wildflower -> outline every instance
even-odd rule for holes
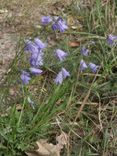
[[[55,83],[58,84],[62,84],[63,80],[71,75],[69,73],[65,68],[62,68],[60,72],[59,72],[54,80]]]
[[[95,63],[89,63],[89,66],[93,73],[96,73],[98,68],[99,68],[99,66],[94,64]]]
[[[60,17],[57,18],[56,16],[55,21],[52,26],[52,28],[55,32],[55,30],[60,30],[58,31],[63,32],[67,29],[68,29],[68,27],[66,21],[64,20]]]
[[[49,16],[42,16],[41,20],[42,24],[42,25],[46,25],[50,23],[51,21],[52,23],[52,18]]]
[[[84,47],[81,49],[81,54],[85,56],[88,56],[89,52],[89,49],[88,49]]]
[[[87,68],[88,67],[84,60],[81,60],[80,63],[80,70],[81,72]]]
[[[22,73],[20,77],[22,81],[23,84],[28,84],[31,78],[29,73],[25,71],[22,71]]]
[[[46,47],[46,44],[42,42],[39,38],[35,38],[34,41],[35,45],[40,49],[38,50],[43,49]]]
[[[57,49],[55,53],[56,53],[56,56],[61,60],[59,61],[63,61],[66,57],[68,54],[62,50],[58,49]]]
[[[117,42],[117,36],[115,36],[111,34],[109,36],[108,34],[107,41],[110,45],[114,45],[115,43],[116,40]]]
[[[35,42],[29,41],[31,40],[26,40],[25,50],[30,52],[31,53],[38,53],[38,51],[45,48],[46,46],[46,44],[42,42],[39,38],[35,38],[34,41]]]
[[[53,31],[58,30],[58,26],[55,22],[52,26],[52,29],[55,30]]]
[[[69,72],[64,68],[62,68],[63,79],[64,78],[65,80],[65,78],[70,76]]]
[[[37,47],[32,41],[28,40],[26,41],[25,50],[30,52],[31,53],[38,53],[38,48]]]
[[[63,80],[63,75],[61,70],[57,75],[57,76],[54,80],[55,83],[58,84],[62,84]]]
[[[33,53],[30,58],[30,62],[31,66],[36,67],[42,66],[43,64],[43,54],[42,50],[38,50],[38,53]]]
[[[41,74],[43,71],[41,69],[37,69],[37,68],[32,67],[29,69],[32,74],[37,75]]]

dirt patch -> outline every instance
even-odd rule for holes
[[[5,74],[8,69],[11,62],[15,56],[16,51],[15,50],[16,45],[17,41],[17,38],[15,34],[11,34],[3,32],[3,33],[0,34],[0,80],[4,74]]]
[[[70,1],[72,0],[64,0],[64,2],[61,0],[40,0],[33,0],[29,1],[25,0],[11,0],[10,2],[6,0],[5,3],[3,0],[3,5],[1,2],[0,6],[1,5],[0,9],[1,7],[5,12],[1,14],[0,22],[2,29],[8,32],[18,32],[23,35],[24,34],[30,33],[31,29],[32,29],[36,26],[40,24],[40,19],[42,15],[47,15],[49,14],[54,15],[58,15],[62,14],[63,10],[63,8],[70,4]]]

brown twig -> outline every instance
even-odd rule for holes
[[[96,78],[98,74],[98,71],[94,78],[89,89],[87,94],[84,99],[80,107],[80,109],[79,109],[75,119],[74,122],[76,122],[78,118],[79,118],[82,111],[86,103],[86,102],[88,99],[90,95],[93,83],[94,83]]]

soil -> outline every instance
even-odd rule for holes
[[[2,32],[0,38],[0,80],[2,77],[7,71],[9,67],[9,65],[15,56],[15,49],[17,41],[17,38],[15,34],[13,34]]]

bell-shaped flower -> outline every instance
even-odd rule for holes
[[[62,68],[60,72],[59,72],[54,80],[55,83],[58,84],[62,84],[63,80],[70,76],[69,72],[64,68]]]
[[[55,79],[54,80],[55,83],[58,84],[62,84],[63,80],[63,75],[61,70],[57,75]]]
[[[44,55],[42,50],[39,50],[38,53],[35,53],[30,56],[30,65],[34,67],[38,68],[38,67],[43,65],[43,55]]]
[[[42,25],[47,25],[52,22],[52,17],[50,16],[42,16],[41,21]]]
[[[64,68],[62,68],[62,72],[63,76],[64,79],[70,76],[70,73]]]
[[[46,48],[46,44],[42,42],[39,38],[35,38],[34,41],[35,45],[40,49],[38,50]]]
[[[82,55],[84,56],[88,56],[89,54],[89,49],[88,49],[84,47],[82,47],[81,52]]]
[[[113,45],[115,44],[115,41],[117,41],[117,36],[115,36],[111,34],[109,36],[108,34],[107,40],[108,44]]]
[[[29,51],[31,53],[38,53],[38,48],[37,47],[32,41],[28,40],[27,39],[25,46],[25,51]]]
[[[40,75],[43,71],[41,69],[37,69],[37,68],[32,67],[28,70],[30,70],[31,74],[36,75]]]
[[[93,73],[96,73],[99,67],[99,66],[93,63],[89,63],[89,67]]]
[[[63,61],[66,57],[68,54],[62,50],[58,49],[55,51],[57,57],[58,57],[60,61]]]
[[[22,71],[21,75],[20,76],[21,79],[23,84],[28,84],[31,78],[29,73],[25,71]]]
[[[52,29],[55,31],[56,30],[60,30],[58,31],[63,32],[68,29],[68,27],[66,21],[64,20],[60,17],[57,18],[56,16],[55,21],[52,25]]]
[[[80,71],[82,72],[83,71],[88,67],[84,60],[81,60],[80,63]]]

